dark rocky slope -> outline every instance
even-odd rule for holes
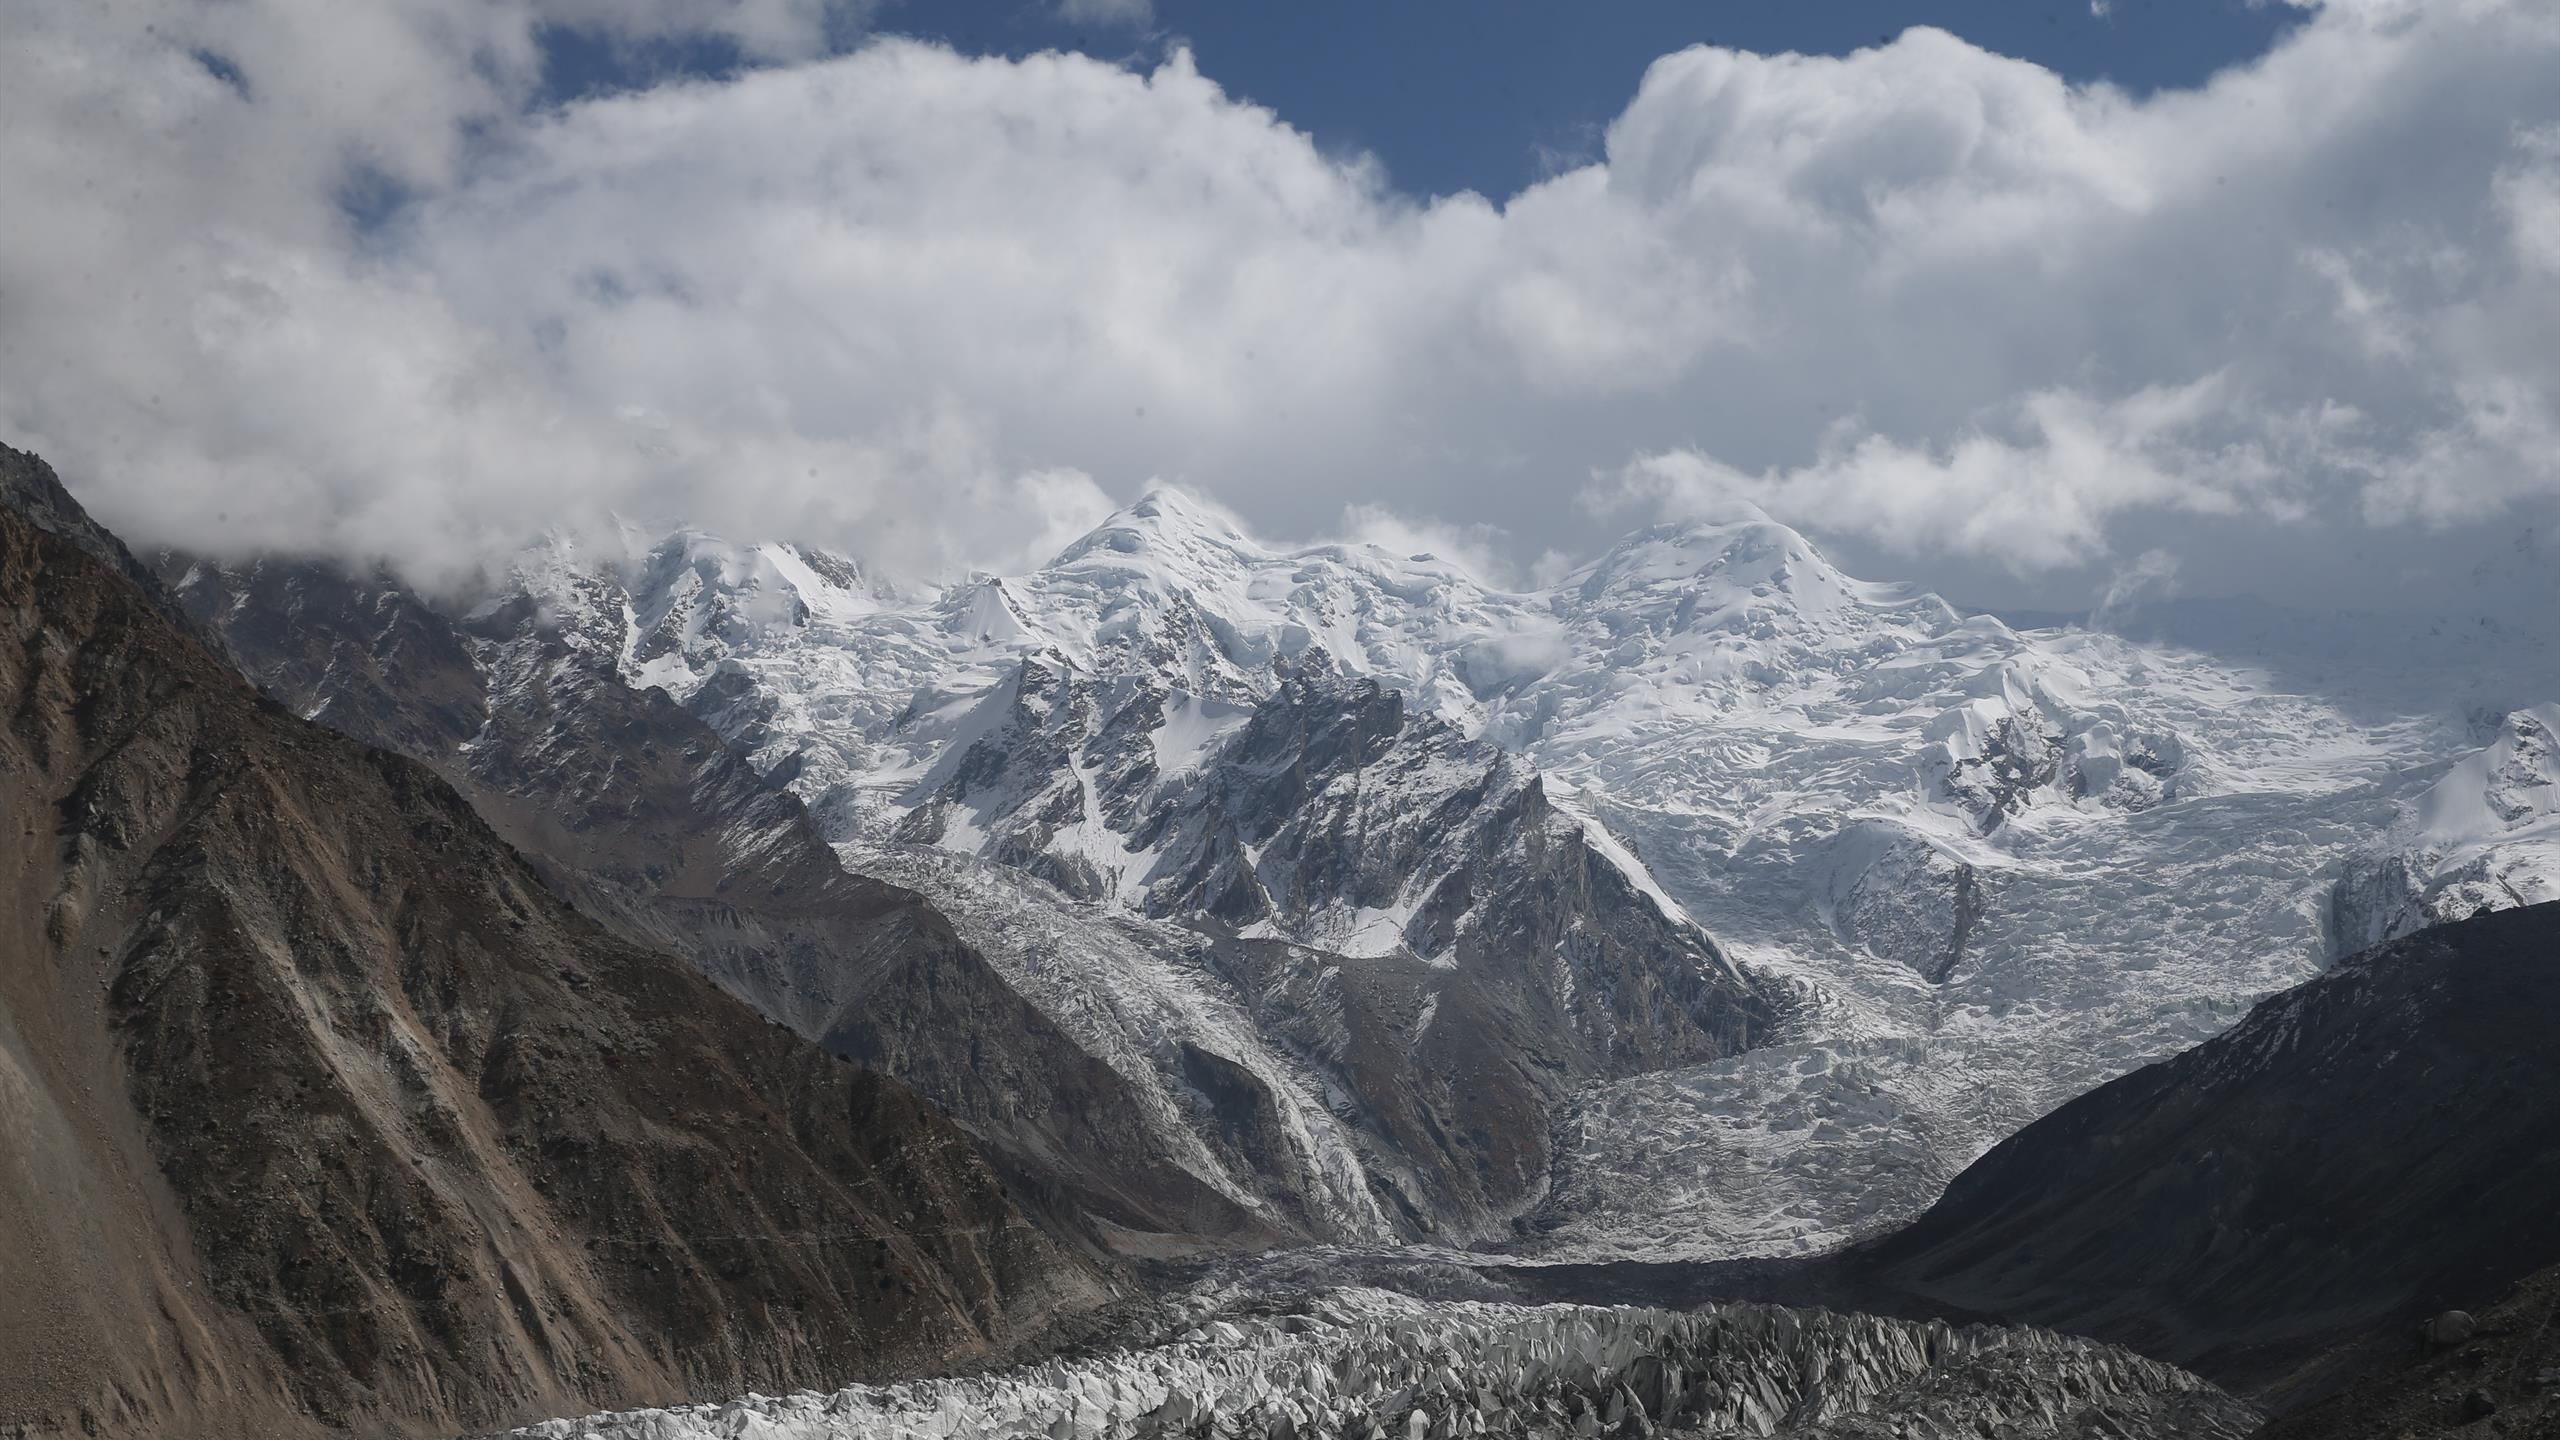
[[[0,797],[0,877],[0,1289],[0,1431],[266,1435],[332,1427],[428,1434],[607,1405],[894,1374],[1006,1350],[1052,1317],[1102,1300],[1107,1278],[1027,1221],[967,1136],[901,1084],[828,1057],[724,994],[671,954],[625,942],[560,901],[447,784],[422,767],[307,724],[263,698],[171,616],[34,458],[0,449]]]
[[[2519,1278],[2560,1259],[2560,1053],[2549,1040],[2560,1005],[2560,905],[2481,915],[2365,952],[2312,982],[2264,1001],[2235,1029],[2191,1051],[2103,1086],[2015,1135],[1964,1172],[1923,1219],[1850,1260],[1865,1279],[1937,1306],[2112,1339],[2267,1399],[2280,1409],[2325,1393],[2387,1351],[2406,1350],[2417,1319],[2448,1307],[2488,1305]]]
[[[2427,1323],[2444,1338],[2422,1342],[2408,1327],[2392,1327],[2330,1367],[2338,1392],[2276,1422],[2261,1432],[2261,1440],[2413,1440],[2417,1437],[2459,1434],[2517,1440],[2552,1440],[2560,1435],[2560,1266],[2528,1275],[2496,1303],[2476,1314]]]

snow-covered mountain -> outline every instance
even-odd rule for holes
[[[661,687],[805,805],[851,868],[917,888],[1068,1036],[1123,1076],[1165,1146],[1222,1193],[1302,1232],[1349,1240],[1438,1234],[1558,1256],[1779,1254],[1823,1246],[1915,1213],[1974,1155],[2067,1097],[2221,1031],[2257,997],[2310,975],[2353,939],[2540,892],[2548,839],[2553,647],[2495,624],[2402,633],[2231,607],[2174,606],[2116,627],[2019,630],[1920,592],[1847,578],[1796,533],[1768,522],[1647,528],[1548,589],[1504,591],[1446,560],[1348,544],[1275,551],[1177,491],[1131,505],[1037,571],[902,595],[825,551],[684,533],[591,555],[561,540],[532,553],[467,625],[483,636],[529,626],[635,687]],[[2493,737],[2473,717],[2518,713]]]
[[[683,950],[781,1020],[901,1076],[1014,1151],[1028,1175],[1081,1180],[1080,1204],[1138,1248],[1244,1234],[1325,1239],[1495,1238],[1547,1188],[1552,1114],[1580,1083],[1733,1054],[1770,1032],[1772,1004],[1597,825],[1548,793],[1526,761],[1408,708],[1399,692],[1325,664],[1217,668],[1211,656],[1100,678],[1049,651],[978,656],[984,683],[951,699],[874,706],[908,776],[895,804],[835,805],[821,777],[852,762],[814,748],[776,755],[773,735],[804,732],[795,704],[847,697],[768,691],[736,657],[837,616],[898,647],[900,620],[845,562],[776,547],[739,552],[694,535],[594,561],[559,543],[528,554],[510,585],[461,616],[439,616],[398,590],[278,564],[228,568],[169,561],[180,595],[289,703],[463,776],[502,812],[551,811],[518,841],[577,872],[580,894]],[[720,757],[748,751],[819,797],[819,815],[883,822],[845,853],[866,873],[917,885],[969,947],[896,962],[884,991],[880,927],[829,925],[846,881],[813,868],[799,848],[804,812],[743,791]],[[711,656],[682,709],[631,682]],[[968,977],[991,962],[1002,990]],[[399,696],[439,700],[411,715]],[[1027,1001],[1037,1023],[1002,1016]]]
[[[1439,667],[1435,648],[1462,623],[1435,615],[1435,593],[1461,589],[1518,608],[1445,567],[1339,548],[1318,554],[1294,580],[1205,508],[1169,492],[1144,501],[1031,577],[981,581],[905,604],[866,585],[850,562],[785,546],[732,547],[692,532],[631,556],[589,561],[556,544],[526,558],[509,589],[477,609],[470,628],[499,634],[513,615],[638,683],[664,686],[803,797],[855,867],[918,885],[1023,992],[1047,994],[1058,1021],[1150,1096],[1170,1151],[1217,1158],[1210,1181],[1328,1238],[1497,1237],[1549,1184],[1551,1116],[1583,1083],[1720,1058],[1767,1038],[1777,1008],[1578,800],[1517,753],[1468,732],[1454,679],[1439,710],[1416,707],[1406,675],[1378,660]],[[1017,936],[1063,905],[1068,936],[1026,947]],[[1043,883],[1035,891],[926,853],[993,863]],[[1064,952],[1090,958],[1067,989],[1054,979]],[[1361,1156],[1346,1190],[1339,1144]]]

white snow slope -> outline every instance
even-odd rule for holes
[[[902,823],[933,804],[932,844],[1058,876],[1093,923],[1169,923],[1150,888],[1182,861],[1136,844],[1139,822],[1225,745],[1292,668],[1377,678],[1417,710],[1525,757],[1595,848],[1792,1003],[1778,1043],[1727,1060],[1589,1086],[1577,1099],[1531,1253],[1571,1258],[1767,1255],[1822,1248],[1911,1215],[1986,1147],[2066,1098],[2219,1032],[2259,996],[2307,977],[2342,945],[2469,908],[2544,896],[2560,874],[2555,647],[2518,628],[2308,620],[2233,607],[2175,607],[2146,642],[2083,627],[2021,631],[1915,591],[1845,578],[1796,533],[1769,522],[1643,530],[1549,590],[1503,592],[1446,561],[1347,544],[1276,553],[1170,490],[1139,501],[1038,571],[910,598],[878,594],[841,558],[685,533],[614,569],[613,586],[551,553],[519,577],[640,682],[664,685],[792,783],[857,864],[894,854]],[[1104,1054],[1145,1050],[1149,1007],[1215,1030],[1218,1007],[1162,980],[1069,976],[1036,986]],[[1304,917],[1292,940],[1355,957],[1408,947],[1410,914],[1388,906]],[[973,744],[1008,727],[1055,749],[1050,769],[954,788]],[[1372,1228],[1317,1098],[1302,1108],[1309,1165],[1340,1198],[1346,1239]],[[1076,714],[1021,707],[1024,660],[1075,682]],[[908,863],[899,879],[949,892],[967,872]],[[981,882],[959,896],[982,932],[996,893]],[[2370,900],[2395,864],[2405,905]]]

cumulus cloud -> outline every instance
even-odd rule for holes
[[[1631,514],[1749,503],[1958,593],[2084,599],[2131,554],[2163,547],[2188,587],[2371,597],[2389,577],[2337,577],[2332,553],[2378,528],[2401,537],[2415,578],[2560,494],[2560,219],[2560,18],[2532,0],[2330,3],[2262,59],[2193,90],[2135,100],[1924,30],[1840,59],[1692,49],[1658,60],[1608,129],[1599,157],[1508,197],[1414,197],[1216,85],[1179,52],[1145,72],[1068,55],[978,59],[891,38],[818,59],[859,10],[802,0],[594,7],[585,0],[315,8],[272,0],[107,7],[36,0],[0,64],[0,178],[23,220],[0,232],[0,433],[45,446],[112,520],[148,538],[351,550],[454,569],[532,529],[611,511],[807,538],[918,566],[1006,565],[1157,478],[1222,497],[1263,533],[1367,532],[1494,566],[1592,549]],[[716,35],[773,64],[727,79],[533,109],[544,25]],[[378,224],[349,221],[349,186],[384,189]]]

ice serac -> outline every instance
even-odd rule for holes
[[[2372,1338],[2397,1354],[2420,1319],[2450,1308],[2486,1307],[2513,1282],[2560,1260],[2549,1198],[2560,1185],[2560,1064],[2543,1038],[2560,999],[2560,904],[2490,912],[2370,949],[2258,1006],[2226,1034],[2079,1097],[2010,1138],[1963,1172],[1925,1217],[1856,1258],[1860,1264],[1936,1304],[2098,1336],[2186,1365],[2231,1386],[2295,1401],[2322,1393],[2338,1374],[2339,1350]]]
[[[2257,1428],[2258,1413],[2195,1377],[2117,1349],[2052,1334],[1739,1305],[1687,1311],[1421,1302],[1378,1291],[1339,1290],[1272,1312],[1205,1313],[1167,1343],[974,1378],[562,1420],[513,1432],[506,1440],[700,1440],[744,1434],[787,1440],[996,1440],[1002,1437],[1150,1440],[1205,1435],[1300,1440],[1628,1437],[1748,1436],[1816,1440],[1879,1436],[1934,1440],[1995,1435],[2023,1440],[2237,1440]]]
[[[560,901],[454,789],[422,766],[303,721],[262,696],[141,582],[132,559],[60,524],[67,498],[34,458],[0,448],[0,777],[7,964],[0,974],[0,1427],[40,1434],[446,1434],[566,1410],[997,1358],[1055,1316],[1105,1299],[1110,1278],[1016,1207],[969,1137],[904,1086],[795,1041],[667,952],[627,943]],[[30,492],[53,501],[38,523],[18,503]]]

